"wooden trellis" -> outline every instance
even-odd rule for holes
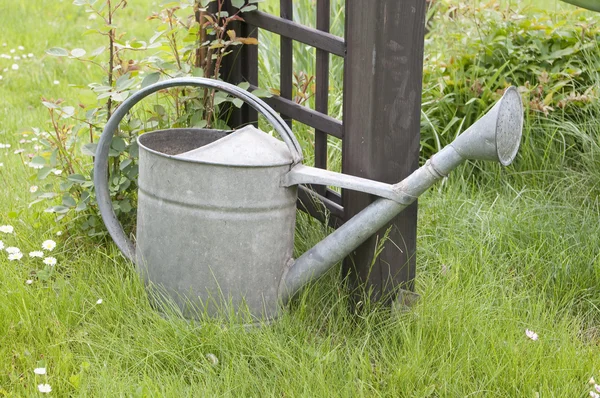
[[[345,38],[329,34],[331,0],[316,0],[316,29],[304,26],[293,21],[293,0],[280,0],[280,16],[274,16],[259,10],[244,14],[245,23],[239,23],[236,28],[242,37],[258,37],[261,29],[278,34],[281,40],[280,71],[280,95],[265,100],[286,119],[297,121],[315,129],[315,167],[327,168],[327,134],[342,139],[342,172],[389,183],[397,183],[418,167],[419,151],[419,136],[425,14],[426,1],[422,0],[345,0]],[[383,251],[373,264],[372,259],[378,241],[390,226],[385,228],[359,248],[344,265],[353,286],[364,285],[372,292],[375,300],[401,288],[412,290],[415,271],[417,209],[416,202],[396,218],[391,224],[389,239]],[[343,222],[357,213],[376,198],[369,195],[345,190],[340,194],[325,187],[301,187],[299,196],[307,211],[318,218],[323,210],[313,202],[315,196],[330,212],[334,224]],[[293,41],[301,42],[316,48],[315,109],[296,104],[292,99],[293,81]],[[258,87],[258,46],[242,46],[234,56],[225,57],[224,75],[233,83],[245,81]],[[343,121],[328,116],[329,54],[344,58],[344,84]],[[232,126],[256,121],[256,113],[245,107],[234,115]]]

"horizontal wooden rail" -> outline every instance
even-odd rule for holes
[[[339,56],[345,58],[346,50],[346,46],[344,40],[340,37],[308,27],[302,25],[261,11],[254,11],[243,14],[243,18],[247,23],[277,34],[298,41]]]
[[[274,96],[269,98],[262,98],[265,102],[278,112],[288,117],[338,138],[343,138],[343,129],[342,122],[330,116],[321,113],[304,106],[298,104],[290,100],[278,96]],[[250,87],[252,91],[258,87],[252,85]]]

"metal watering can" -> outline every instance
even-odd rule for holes
[[[310,167],[303,165],[301,147],[287,125],[276,112],[254,95],[228,83],[204,78],[177,78],[145,87],[124,101],[110,118],[99,140],[94,167],[94,180],[99,208],[109,233],[125,256],[136,264],[147,283],[159,287],[163,293],[175,301],[187,318],[195,316],[198,304],[211,315],[231,304],[235,310],[245,305],[254,318],[265,320],[276,318],[289,298],[308,282],[322,275],[414,201],[426,190],[467,159],[495,160],[506,166],[512,162],[519,148],[522,130],[523,110],[520,95],[512,86],[489,112],[405,179],[393,185]],[[122,119],[138,101],[159,90],[182,85],[217,89],[243,100],[263,115],[281,137],[283,142],[251,126],[231,132],[202,129],[171,129],[146,133],[138,137],[140,151],[138,184],[139,188],[136,245],[127,237],[115,216],[108,189],[108,154],[112,137]],[[378,199],[296,260],[292,259],[298,184],[332,185],[377,195]]]

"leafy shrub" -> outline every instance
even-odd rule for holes
[[[75,0],[74,5],[83,7],[93,25],[84,33],[102,36],[106,44],[88,52],[82,48],[67,49],[60,47],[50,48],[46,53],[58,57],[64,57],[87,63],[101,69],[102,79],[80,88],[88,91],[89,101],[74,106],[60,99],[41,99],[50,114],[49,132],[34,131],[41,144],[41,148],[30,164],[37,172],[37,178],[45,186],[33,193],[34,203],[58,197],[61,201],[45,210],[57,214],[57,220],[69,216],[90,236],[104,234],[95,202],[92,165],[98,138],[115,108],[137,90],[165,78],[188,76],[205,76],[219,79],[222,59],[229,54],[236,45],[257,45],[256,38],[239,37],[229,24],[243,20],[241,13],[256,9],[257,0],[234,0],[230,3],[238,9],[230,15],[224,8],[225,0],[182,0],[164,4],[162,9],[149,15],[148,20],[155,28],[154,34],[146,41],[126,37],[119,29],[119,14],[127,5],[127,1],[93,0]],[[188,126],[192,127],[227,128],[227,119],[232,107],[241,107],[242,101],[213,90],[188,88],[175,88],[159,93],[151,108],[131,112],[112,139],[109,155],[109,187],[116,215],[126,225],[134,225],[138,167],[137,163],[138,151],[136,137],[143,132],[159,128]]]
[[[479,118],[501,95],[508,85],[517,86],[522,94],[526,108],[535,117],[558,113],[567,120],[577,119],[580,109],[598,100],[598,72],[600,68],[600,54],[597,43],[600,38],[600,28],[593,17],[584,12],[548,11],[534,8],[514,9],[500,6],[500,2],[489,2],[482,6],[463,3],[436,2],[433,8],[425,50],[422,132],[422,143],[426,157],[452,140],[456,134]]]

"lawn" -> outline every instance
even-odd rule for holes
[[[150,305],[143,286],[134,269],[107,239],[85,236],[70,217],[57,221],[45,201],[30,205],[39,184],[27,154],[36,150],[36,132],[49,130],[49,113],[40,100],[61,98],[76,104],[83,91],[78,87],[98,77],[95,69],[74,61],[45,54],[52,47],[95,49],[98,38],[81,34],[90,17],[69,1],[0,1],[0,53],[10,57],[0,57],[0,185],[0,311],[0,396],[16,397],[41,395],[38,385],[48,384],[54,396],[127,397],[181,396],[306,397],[350,396],[437,397],[585,397],[595,387],[587,382],[593,377],[600,381],[600,201],[600,128],[597,121],[600,105],[592,104],[567,121],[559,111],[542,117],[528,112],[522,151],[514,166],[504,168],[473,163],[464,166],[420,198],[416,291],[421,297],[409,311],[397,312],[367,302],[362,311],[352,311],[337,268],[302,292],[277,322],[260,328],[246,328],[236,319],[181,320],[175,313],[159,314]],[[157,6],[141,0],[131,0],[125,10],[126,31],[141,39],[153,34],[145,19]],[[298,253],[324,235],[324,229],[300,213],[297,229]],[[598,47],[589,67],[598,86]],[[260,45],[267,58],[262,67],[277,63],[268,46]],[[17,247],[24,255],[21,259],[9,260],[8,247]],[[42,259],[28,255],[41,250]],[[275,85],[264,76],[263,85]]]

